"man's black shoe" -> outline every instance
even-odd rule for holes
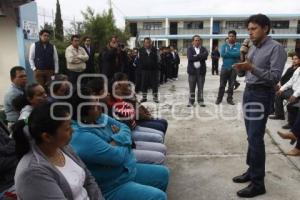
[[[245,188],[237,192],[237,194],[239,197],[246,198],[252,198],[266,193],[265,187],[263,186],[256,186],[252,183]]]
[[[231,105],[235,105],[236,104],[232,101],[227,101],[227,103]]]
[[[139,102],[144,103],[142,102],[147,102],[147,99],[144,98]]]
[[[194,105],[194,103],[188,103],[187,107],[193,107]]]
[[[156,98],[155,98],[152,100],[156,103],[159,103],[159,100]]]
[[[282,129],[291,129],[293,127],[289,124],[285,124],[287,125],[282,126]]]
[[[235,177],[232,179],[234,183],[245,183],[250,181],[250,177],[248,173],[247,172],[243,174]]]
[[[201,107],[205,107],[207,106],[203,103],[205,102],[198,102],[199,106]]]
[[[269,119],[274,120],[285,120],[285,117],[283,116],[279,116],[273,115],[275,116],[270,116]]]
[[[240,85],[239,81],[238,83],[237,81],[234,85],[234,90],[238,89],[238,88]]]
[[[223,101],[217,100],[216,100],[215,104],[218,105]]]

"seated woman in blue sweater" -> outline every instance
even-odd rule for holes
[[[71,101],[73,108],[73,122],[72,126],[74,131],[71,144],[75,151],[85,163],[95,178],[106,199],[111,200],[137,200],[142,198],[145,200],[162,200],[167,199],[166,192],[169,179],[169,171],[167,167],[159,165],[147,164],[138,164],[131,148],[132,142],[130,129],[124,124],[117,121],[102,113],[102,109],[99,105],[97,99],[92,96],[92,91],[83,88],[82,94],[92,97],[91,99],[82,99],[76,94],[72,97]]]

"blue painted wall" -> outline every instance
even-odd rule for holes
[[[27,4],[25,4],[19,7],[20,23],[20,27],[17,27],[17,39],[18,43],[19,59],[20,65],[25,67],[28,77],[29,82],[33,82],[33,73],[30,67],[29,61],[28,59],[30,44],[38,40],[38,22],[37,5],[34,1]],[[28,23],[29,22],[36,25],[34,29],[31,28],[32,29],[27,28],[27,31],[29,31],[29,34],[27,34],[23,33],[26,32],[26,27],[24,27],[24,23]],[[31,33],[35,30],[34,34],[30,34],[31,29]]]

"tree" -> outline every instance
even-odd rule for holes
[[[104,11],[101,15],[97,13],[96,15],[95,11],[90,7],[87,7],[86,11],[82,12],[83,18],[84,18],[82,27],[83,29],[83,35],[87,35],[91,37],[94,44],[99,47],[103,48],[112,35],[116,35],[120,40],[120,42],[126,43],[130,36],[127,31],[125,31],[121,30],[116,27],[113,13],[112,9],[109,9],[108,12]]]
[[[59,0],[57,0],[56,6],[55,23],[55,38],[60,41],[63,41],[64,39],[63,23],[61,15],[61,12]]]

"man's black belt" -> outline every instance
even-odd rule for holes
[[[262,91],[274,90],[274,87],[262,84],[246,84],[246,88],[249,90],[253,90]]]

